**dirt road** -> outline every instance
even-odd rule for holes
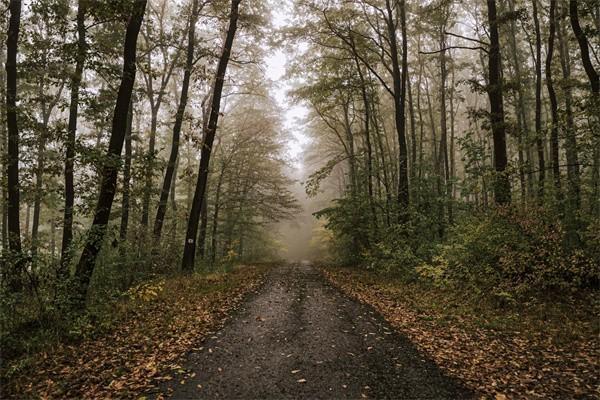
[[[181,379],[171,380],[172,399],[250,399],[317,398],[350,399],[372,398],[377,399],[462,399],[474,396],[458,383],[444,376],[436,366],[422,356],[406,338],[396,332],[378,315],[371,308],[346,297],[326,282],[319,272],[307,263],[280,266],[271,271],[264,285],[259,292],[249,298],[222,330],[201,344],[201,350],[190,353],[185,366],[192,371],[181,385]]]

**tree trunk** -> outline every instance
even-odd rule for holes
[[[8,148],[7,143],[8,138],[7,136],[6,125],[2,123],[0,126],[0,145],[2,157],[1,158],[2,171],[0,174],[0,193],[2,205],[1,213],[2,223],[1,241],[2,247],[2,256],[6,256],[8,252],[8,223],[7,219],[8,215],[7,186],[7,179],[6,175],[7,171],[6,158],[5,156]],[[6,78],[5,71],[0,72],[0,98],[2,102],[0,106],[0,121],[5,121],[6,115]],[[5,64],[6,60],[4,51],[0,51],[0,64]]]
[[[503,104],[503,89],[500,46],[496,5],[496,0],[487,0],[487,5],[490,41],[489,51],[488,70],[489,76],[488,93],[490,104],[490,116],[494,147],[494,166],[495,170],[494,195],[497,204],[505,204],[510,203],[511,197],[511,191],[509,178],[506,170],[508,161],[507,156],[505,124],[505,118]]]
[[[579,223],[578,212],[580,205],[580,174],[577,148],[576,129],[574,119],[572,104],[572,92],[570,84],[571,74],[570,67],[570,59],[567,40],[568,36],[564,25],[561,20],[565,14],[561,11],[561,16],[556,21],[559,44],[559,51],[563,81],[565,121],[563,130],[565,139],[565,148],[567,167],[567,182],[565,216],[565,222],[567,235],[567,239],[569,247],[574,247],[579,245],[581,241],[578,232]]]
[[[411,189],[413,194],[415,191],[414,182],[416,179],[417,148],[416,120],[412,90],[410,76],[407,76],[407,89],[409,110],[410,124],[411,149],[409,170],[409,174],[411,185]]]
[[[179,166],[180,158],[178,157],[176,161],[171,186],[170,194],[170,198],[172,213],[173,222],[172,227],[172,239],[175,239],[177,235],[178,221],[178,210],[176,198],[177,182],[177,174]]]
[[[551,108],[551,138],[550,138],[552,166],[555,194],[559,210],[563,211],[561,182],[559,162],[559,145],[558,130],[559,126],[558,107],[554,85],[552,71],[552,63],[556,33],[556,0],[550,0],[549,24],[550,28],[546,61],[546,82]]]
[[[194,59],[195,33],[195,27],[198,17],[198,0],[193,0],[192,7],[189,23],[187,53],[186,62],[179,103],[174,124],[172,137],[171,150],[160,195],[153,232],[156,245],[160,240],[171,184],[179,151],[180,133],[187,104],[189,87]]]
[[[6,83],[6,111],[8,142],[6,165],[7,163],[8,209],[8,239],[11,256],[14,260],[12,267],[7,273],[8,288],[12,291],[19,291],[21,287],[21,275],[24,263],[21,244],[20,219],[19,165],[19,132],[17,122],[17,62],[18,40],[20,27],[21,7],[21,0],[10,0],[9,6],[10,16],[7,34]]]
[[[538,204],[542,204],[544,196],[545,176],[545,161],[542,124],[542,101],[541,97],[542,89],[542,62],[541,53],[542,41],[539,21],[538,8],[538,0],[532,0],[533,8],[533,16],[535,29],[536,43],[536,53],[535,68],[536,72],[535,97],[535,118],[536,144],[538,156],[538,167],[539,171],[538,190]]]
[[[150,199],[152,190],[155,160],[155,154],[158,113],[159,107],[155,106],[151,108],[151,125],[148,152],[146,156],[145,177],[144,189],[142,199],[142,208],[141,219],[142,235],[145,236],[147,227],[149,222],[149,215]]]
[[[527,178],[525,172],[524,149],[524,143],[523,138],[526,137],[528,130],[527,117],[523,87],[521,68],[516,38],[517,38],[517,33],[515,17],[511,17],[510,24],[510,32],[509,39],[512,61],[514,68],[515,79],[517,84],[517,97],[515,105],[515,112],[517,119],[517,131],[516,135],[518,150],[518,167],[521,192],[521,202],[526,202],[528,195],[528,191]],[[515,13],[515,7],[514,0],[509,0],[509,12]]]
[[[206,238],[207,234],[208,214],[208,206],[205,192],[205,198],[203,201],[203,205],[201,211],[201,218],[199,231],[198,246],[199,247],[198,252],[201,260],[204,260],[206,256]]]
[[[423,163],[424,153],[423,149],[424,141],[424,125],[425,123],[423,115],[423,111],[422,107],[421,100],[423,73],[423,62],[421,57],[419,57],[419,74],[417,86],[417,108],[419,119],[419,125],[420,129],[419,136],[419,148],[418,152],[419,154],[418,161],[419,165],[418,174],[419,184],[419,188],[418,192],[420,193],[420,189],[422,184],[423,172]]]
[[[597,132],[600,128],[600,117],[597,116],[600,112],[600,76],[593,66],[590,55],[588,40],[586,35],[580,25],[578,13],[578,0],[569,0],[569,12],[572,29],[579,45],[582,62],[590,83],[591,91],[591,103],[589,115],[590,115],[592,132]],[[591,215],[600,216],[600,141],[596,137],[593,141],[594,148],[593,157],[590,207]]]
[[[387,18],[387,24],[390,46],[390,53],[392,60],[392,69],[394,92],[395,119],[398,141],[399,156],[398,161],[398,202],[399,208],[398,213],[399,221],[404,221],[408,212],[409,200],[408,161],[406,134],[405,107],[407,68],[407,45],[406,24],[405,1],[401,0],[399,5],[400,9],[400,17],[402,40],[402,70],[400,70],[400,65],[398,59],[398,48],[396,34],[396,23],[393,16],[393,10],[390,0],[386,0]]]
[[[135,0],[127,26],[125,37],[123,60],[123,71],[112,121],[112,130],[106,160],[103,167],[101,188],[92,224],[87,236],[83,251],[75,272],[75,287],[72,293],[73,305],[79,309],[84,308],[89,284],[94,268],[97,256],[102,246],[116,190],[117,178],[121,153],[127,129],[127,115],[132,95],[136,72],[136,52],[137,40],[146,7],[147,0]]]
[[[73,235],[73,211],[75,195],[74,194],[74,165],[79,98],[79,94],[86,55],[86,41],[85,16],[87,8],[87,0],[80,0],[78,5],[77,18],[77,30],[78,34],[76,64],[74,73],[71,77],[71,88],[69,114],[67,134],[67,139],[65,143],[65,186],[64,191],[65,197],[65,201],[63,221],[63,233],[61,249],[61,259],[59,268],[57,272],[60,278],[66,278],[69,273],[69,266],[71,259],[71,246]]]
[[[2,172],[0,172],[0,200],[2,204],[1,216],[2,220],[2,256],[6,256],[8,252],[8,223],[7,219],[8,215],[8,202],[6,196],[7,183],[6,182],[6,152],[8,147],[7,142],[8,138],[6,132],[6,126],[4,123],[0,123],[0,154],[2,155],[0,159],[2,167]],[[6,74],[2,73],[0,76],[0,101],[2,102],[0,105],[0,122],[6,121]],[[0,64],[6,64],[6,59],[4,49],[0,50]]]
[[[216,188],[215,200],[213,216],[212,224],[211,243],[211,264],[214,264],[216,260],[217,248],[218,221],[220,208],[220,197],[224,174],[224,165],[223,165],[220,172]]]
[[[447,110],[446,103],[446,87],[447,77],[446,52],[444,49],[440,54],[440,76],[441,84],[440,107],[440,129],[441,133],[440,144],[440,179],[443,171],[443,178],[445,183],[443,196],[441,205],[447,207],[449,220],[452,220],[452,208],[450,180],[450,174],[448,148]],[[442,49],[446,48],[445,27],[445,22],[440,33],[440,44]],[[445,232],[445,221],[443,218],[440,222],[441,230],[440,235],[443,239]]]
[[[34,262],[37,255],[39,227],[40,223],[41,205],[43,193],[43,178],[45,166],[45,152],[48,124],[47,116],[44,116],[44,120],[41,125],[41,131],[38,135],[38,149],[37,147],[38,157],[36,171],[34,194],[34,201],[32,227],[31,242],[31,256]],[[41,95],[43,98],[43,91]]]
[[[219,60],[212,97],[212,101],[209,120],[201,152],[201,157],[197,182],[189,218],[183,255],[182,264],[182,270],[189,272],[193,271],[196,248],[196,241],[201,210],[208,177],[210,157],[219,117],[220,105],[226,70],[229,61],[233,43],[235,36],[239,14],[239,5],[242,0],[232,0],[231,5],[231,11],[228,29],[221,56]]]
[[[369,100],[366,81],[359,61],[356,56],[354,59],[361,84],[361,93],[364,109],[364,126],[365,140],[367,151],[367,185],[370,209],[371,211],[371,218],[375,235],[377,235],[378,226],[377,217],[374,200],[373,181],[373,161],[370,126],[370,121],[371,117]]]
[[[128,226],[129,219],[130,199],[131,164],[132,158],[132,133],[133,111],[133,99],[129,105],[127,116],[127,124],[125,142],[125,156],[123,174],[123,182],[122,205],[119,237],[122,244],[127,240]]]
[[[576,130],[574,119],[572,93],[571,87],[569,82],[571,78],[571,69],[568,42],[567,43],[568,36],[564,24],[557,20],[559,44],[559,51],[562,71],[565,108],[565,120],[566,124],[565,129],[566,146],[565,144],[567,167],[567,176],[569,203],[570,210],[577,211],[580,207],[580,201],[581,197],[579,160],[577,147]]]
[[[381,159],[381,168],[383,176],[383,184],[385,188],[386,204],[385,210],[386,214],[386,225],[389,227],[391,223],[390,216],[390,211],[392,203],[392,193],[388,171],[388,166],[386,161],[384,145],[382,139],[382,133],[380,132],[380,128],[375,105],[373,103],[372,108],[372,124],[374,128],[375,132],[375,136],[377,147],[379,150],[379,155]]]
[[[354,148],[354,136],[352,130],[350,119],[349,115],[350,99],[346,99],[342,107],[343,108],[344,122],[344,130],[346,134],[347,149],[348,155],[348,160],[350,183],[350,190],[352,199],[355,200],[357,193],[357,184],[356,161],[355,153]]]
[[[590,85],[594,101],[598,101],[598,97],[600,96],[600,78],[592,63],[590,55],[587,37],[580,25],[578,14],[578,0],[569,0],[569,11],[572,29],[579,44],[582,62],[590,83]]]
[[[449,151],[450,173],[449,192],[450,190],[449,198],[450,202],[449,207],[449,223],[454,224],[454,216],[453,205],[455,197],[455,190],[454,179],[456,175],[455,150],[455,143],[456,139],[455,128],[455,122],[457,110],[454,106],[455,83],[456,85],[455,76],[455,70],[453,65],[452,69],[451,88],[449,92],[450,118],[450,142]]]
[[[46,158],[45,152],[49,133],[49,121],[53,111],[58,102],[61,97],[64,84],[61,84],[55,97],[52,101],[47,102],[44,97],[48,89],[45,84],[45,77],[42,77],[39,82],[39,94],[41,99],[41,107],[42,121],[38,125],[39,132],[38,135],[38,147],[37,151],[38,155],[36,170],[36,178],[34,194],[34,206],[32,226],[31,247],[31,257],[35,265],[37,255],[37,251],[39,244],[38,240],[42,202],[44,194],[43,189],[43,182]]]

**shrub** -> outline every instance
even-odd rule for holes
[[[443,281],[456,285],[471,285],[477,290],[491,291],[493,293],[513,293],[518,294],[530,291],[553,290],[573,290],[591,285],[598,281],[599,271],[597,262],[583,249],[569,249],[565,244],[565,232],[559,219],[553,214],[538,208],[530,208],[523,210],[500,208],[489,212],[467,217],[451,230],[448,242],[439,247],[439,257],[435,258],[431,264],[423,266],[419,270],[422,276],[430,276],[434,270],[438,277],[443,275]]]

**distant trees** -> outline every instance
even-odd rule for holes
[[[308,0],[297,3],[298,26],[290,30],[290,36],[309,44],[293,71],[307,83],[295,91],[296,97],[311,106],[311,131],[316,142],[312,174],[306,178],[306,190],[311,196],[324,192],[339,199],[320,213],[349,258],[364,260],[375,254],[387,260],[390,254],[417,254],[422,243],[411,243],[411,236],[432,237],[443,244],[465,217],[476,210],[489,210],[499,206],[509,209],[541,208],[555,215],[565,233],[564,248],[571,252],[586,246],[583,232],[595,224],[599,193],[597,120],[593,102],[597,65],[592,49],[599,44],[594,13],[589,6],[570,1],[472,0],[460,4],[441,0],[424,4],[412,1],[359,1],[355,2]],[[407,167],[409,201],[406,218],[392,223],[389,218],[392,209],[388,198],[404,199],[404,163]],[[422,250],[425,260],[435,251]],[[585,27],[578,26],[582,14]]]

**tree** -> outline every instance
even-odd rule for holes
[[[229,24],[215,76],[211,103],[210,114],[202,146],[198,178],[190,212],[185,241],[182,262],[182,270],[188,272],[193,272],[196,250],[196,241],[201,210],[208,178],[211,151],[216,132],[220,109],[220,106],[226,71],[229,61],[236,32],[239,15],[239,7],[241,0],[232,0],[229,18]]]
[[[75,60],[75,69],[71,77],[71,87],[69,113],[67,133],[67,139],[65,143],[65,183],[64,187],[65,195],[65,199],[63,225],[63,233],[61,249],[61,257],[59,273],[63,277],[68,275],[68,268],[71,258],[71,247],[73,235],[73,210],[75,197],[74,182],[74,164],[78,114],[79,108],[79,95],[87,50],[85,21],[87,9],[87,0],[79,0],[77,14],[77,48]]]
[[[123,70],[112,121],[112,129],[109,146],[107,152],[107,158],[104,164],[102,174],[102,181],[92,224],[88,232],[84,248],[75,272],[75,286],[73,290],[72,297],[75,307],[80,309],[84,307],[88,288],[98,254],[100,252],[106,231],[111,209],[115,194],[121,152],[127,129],[127,120],[128,110],[131,99],[136,73],[136,62],[137,40],[146,7],[147,0],[135,0],[131,7],[125,37],[123,55]]]
[[[141,224],[143,231],[141,235],[145,236],[149,221],[150,201],[154,186],[153,182],[156,152],[156,138],[158,126],[158,114],[165,99],[166,89],[181,53],[180,46],[176,45],[174,53],[168,52],[171,45],[168,40],[164,25],[169,1],[164,0],[159,3],[159,8],[156,12],[156,19],[155,23],[145,25],[146,29],[142,33],[147,47],[141,70],[145,82],[144,91],[150,104],[151,117],[148,150],[146,157],[144,191],[142,202]],[[158,64],[153,56],[154,50],[158,50],[162,61]],[[159,78],[158,87],[155,87],[155,78]],[[158,71],[154,68],[158,65],[161,67]],[[159,36],[154,39],[153,35]]]
[[[594,67],[590,55],[589,45],[587,36],[585,32],[582,28],[579,19],[578,0],[569,0],[569,12],[571,25],[579,46],[582,63],[590,84],[591,92],[591,106],[589,107],[592,120],[592,130],[598,130],[600,126],[600,118],[598,118],[598,113],[600,109],[600,76]],[[595,149],[593,155],[592,178],[592,188],[590,202],[590,210],[593,215],[600,216],[600,147],[598,139],[594,140]]]
[[[536,78],[535,85],[535,119],[536,143],[538,158],[538,168],[539,172],[538,187],[538,203],[542,204],[544,196],[545,174],[545,158],[543,142],[542,121],[542,100],[541,96],[542,88],[542,58],[541,54],[542,44],[541,32],[540,28],[538,6],[538,0],[532,0],[533,8],[533,16],[535,28],[536,45],[535,66],[535,74]]]
[[[508,162],[507,157],[505,123],[503,100],[502,64],[498,26],[499,22],[497,14],[496,4],[496,0],[487,0],[487,7],[490,41],[488,60],[488,93],[490,105],[490,117],[494,147],[494,165],[496,173],[494,187],[494,194],[496,203],[501,204],[510,203],[511,197],[511,190],[509,178],[507,174],[507,166]]]
[[[7,162],[8,208],[8,236],[13,268],[8,271],[8,285],[11,290],[18,291],[21,286],[20,277],[24,263],[22,252],[20,225],[19,159],[19,130],[17,122],[17,58],[22,4],[20,0],[10,0],[9,6],[10,16],[7,34],[6,83],[6,113],[8,142],[6,164]]]
[[[186,61],[178,108],[176,113],[172,136],[171,149],[166,171],[160,195],[160,199],[157,209],[153,232],[155,240],[158,241],[161,236],[164,219],[166,212],[167,204],[179,151],[179,146],[181,129],[188,100],[188,94],[194,60],[195,34],[195,26],[197,22],[199,10],[198,0],[193,0],[192,2],[189,21],[187,50]]]
[[[556,32],[556,0],[550,0],[549,22],[550,28],[546,61],[546,81],[547,89],[550,101],[551,117],[551,133],[550,137],[551,149],[551,157],[555,196],[560,210],[563,209],[560,171],[559,160],[559,143],[558,134],[559,126],[558,105],[557,98],[554,86],[552,71],[552,62],[554,51]]]

